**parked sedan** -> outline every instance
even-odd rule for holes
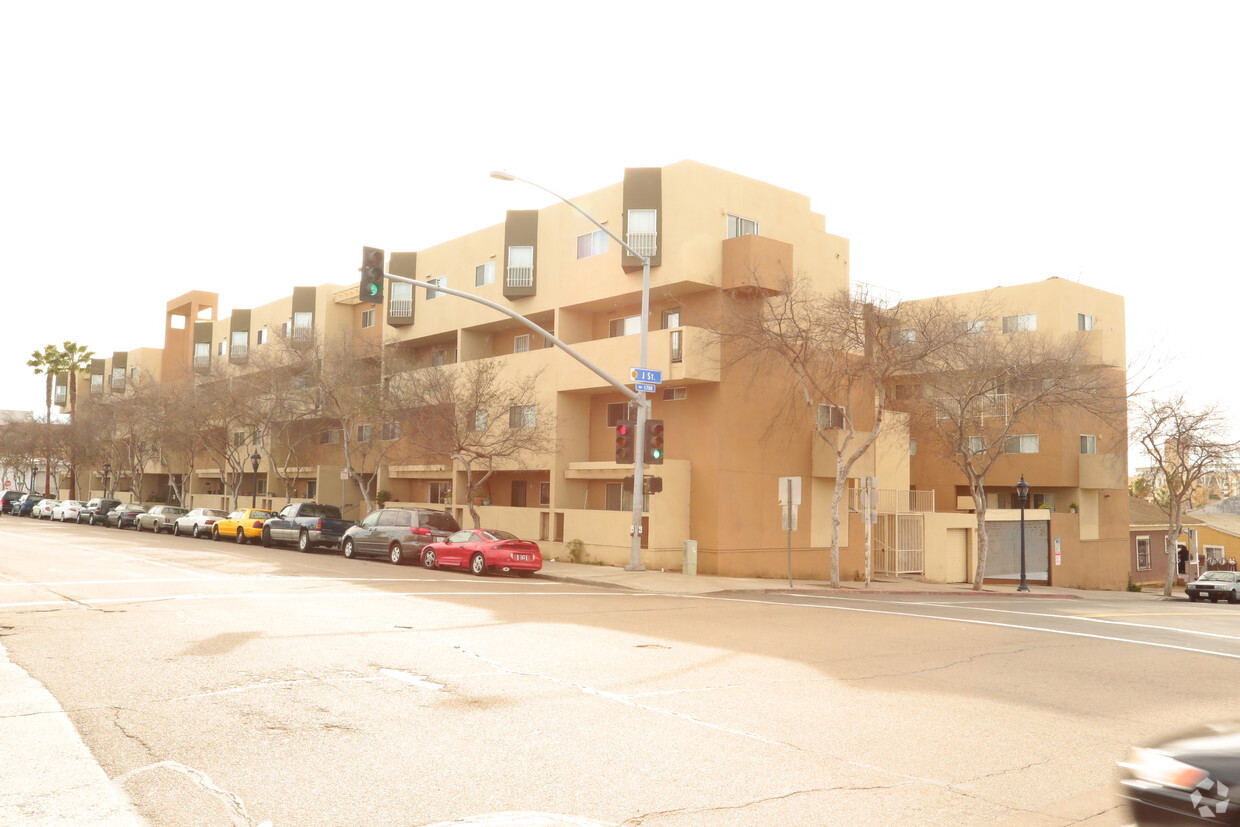
[[[55,506],[59,505],[59,500],[46,498],[38,501],[32,510],[30,516],[37,519],[52,519],[52,511]]]
[[[146,507],[139,504],[121,504],[107,512],[105,526],[121,529],[135,525],[137,516],[146,511]]]
[[[85,501],[71,500],[62,501],[52,509],[51,518],[54,521],[72,521],[77,522],[77,516],[82,507],[86,505]]]
[[[1129,760],[1120,763],[1120,797],[1125,799],[1137,824],[1187,824],[1192,823],[1235,824],[1234,815],[1240,805],[1240,722],[1226,722],[1204,726],[1174,736],[1151,747],[1133,749]]]
[[[194,508],[184,515],[174,520],[172,529],[174,536],[178,536],[187,534],[196,539],[211,536],[211,530],[216,520],[226,517],[228,513],[220,509],[204,508]]]
[[[1206,571],[1198,579],[1187,584],[1185,590],[1190,601],[1195,601],[1199,599],[1208,599],[1213,602],[1226,598],[1230,604],[1240,602],[1240,572],[1230,571]]]
[[[474,574],[480,576],[492,569],[514,573],[527,578],[542,567],[542,556],[538,545],[532,541],[523,540],[506,531],[490,529],[473,529],[456,532],[442,542],[431,544],[423,550],[422,558],[424,567],[432,569],[442,566],[468,568]]]
[[[217,519],[211,529],[211,538],[217,541],[223,538],[235,539],[236,543],[243,544],[247,541],[259,542],[261,538],[263,522],[267,519],[276,517],[276,513],[269,510],[250,508],[240,508],[225,517]]]
[[[168,505],[157,505],[138,515],[135,524],[135,531],[141,531],[148,528],[158,535],[162,531],[173,530],[175,521],[180,517],[187,515],[189,510],[181,507]]]

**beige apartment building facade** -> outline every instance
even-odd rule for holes
[[[574,198],[576,204],[651,255],[649,366],[664,375],[650,413],[666,425],[666,461],[646,470],[663,478],[663,491],[648,497],[641,548],[645,567],[680,570],[686,541],[696,541],[699,572],[772,577],[792,576],[824,580],[829,575],[830,501],[837,483],[853,490],[862,476],[878,480],[873,560],[877,571],[942,581],[971,580],[976,551],[975,520],[951,465],[917,450],[912,421],[898,415],[844,482],[835,480],[834,458],[806,424],[784,417],[786,379],[732,362],[713,327],[731,290],[774,291],[788,274],[809,274],[823,295],[849,288],[849,242],[831,233],[804,195],[687,160],[662,168],[627,169],[623,182]],[[568,558],[571,549],[591,560],[620,565],[628,562],[631,503],[621,484],[633,467],[615,463],[615,423],[627,412],[627,398],[598,376],[523,325],[483,305],[389,281],[380,306],[359,301],[357,284],[296,287],[286,298],[219,318],[217,295],[197,290],[167,302],[165,347],[117,353],[95,362],[80,389],[94,404],[129,392],[140,382],[166,383],[258,371],[268,350],[311,342],[369,349],[381,377],[412,364],[438,367],[492,359],[511,378],[534,377],[539,410],[553,419],[554,449],[503,465],[474,500],[483,523],[541,541],[548,557]],[[509,213],[504,222],[423,250],[391,253],[387,271],[505,303],[572,347],[614,377],[625,378],[637,359],[642,266],[565,203]],[[1036,454],[1002,459],[990,521],[1013,520],[1007,476],[1026,474],[1044,506],[1025,518],[1046,524],[1048,580],[1061,584],[1121,588],[1111,569],[1127,571],[1123,455],[1123,421],[1047,431]],[[201,457],[185,487],[192,506],[232,506],[231,483],[239,485],[240,500],[277,508],[290,500],[311,499],[343,505],[347,516],[361,518],[365,505],[329,423],[319,423],[313,444],[291,467],[260,434],[238,432],[237,454],[261,458],[256,474]],[[1081,285],[1055,280],[987,291],[991,302],[1016,314],[1035,313],[1039,330],[1072,329],[1087,315],[1100,362],[1123,374],[1123,299]],[[370,492],[386,491],[388,503],[442,506],[468,522],[463,468],[446,457],[403,450],[396,423],[367,423],[366,440],[391,439],[395,447],[356,471],[375,475]],[[864,568],[861,514],[850,508],[842,527],[841,572],[852,578]],[[802,479],[803,497],[795,531],[782,528],[777,483],[788,476]],[[158,498],[181,468],[151,466],[134,500]],[[861,409],[852,415],[859,427],[873,427]],[[1080,433],[1098,436],[1086,455]]]

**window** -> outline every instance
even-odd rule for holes
[[[315,499],[317,495],[317,480],[307,480],[306,485],[306,497],[309,499]]]
[[[399,439],[401,436],[401,430],[399,422],[385,422],[381,427],[381,439],[387,441]]]
[[[93,393],[100,393],[103,388],[103,374],[92,374],[90,378],[90,391]]]
[[[429,278],[425,281],[438,287],[447,287],[447,276],[439,276],[441,277]],[[427,289],[426,298],[428,301],[434,299],[439,295],[438,292],[432,289]]]
[[[1032,496],[1032,506],[1036,509],[1044,508],[1053,511],[1055,508],[1055,494],[1051,493],[1034,493]]]
[[[495,261],[488,261],[475,267],[475,286],[482,286],[494,283]]]
[[[1005,453],[1013,454],[1018,453],[1039,453],[1039,436],[1035,434],[1028,435],[1017,435],[1007,437],[1004,444],[1004,449]]]
[[[669,335],[670,361],[674,363],[678,363],[683,361],[683,330],[672,330]]]
[[[1225,547],[1216,545],[1203,545],[1202,551],[1208,561],[1223,561],[1225,558]]]
[[[727,217],[727,238],[734,238],[745,235],[758,234],[759,230],[759,226],[757,221],[752,220],[729,214]]]
[[[1078,314],[1078,331],[1090,331],[1094,329],[1095,320],[1092,315],[1082,314]]]
[[[965,438],[965,446],[969,454],[984,453],[986,449],[985,442],[983,438],[979,436],[969,436]]]
[[[1080,454],[1097,454],[1097,435],[1080,435]]]
[[[431,366],[443,366],[446,362],[446,351],[442,350],[434,350],[431,354]]]
[[[390,297],[388,311],[390,317],[408,318],[413,316],[413,285],[403,282],[390,282]]]
[[[825,404],[819,404],[817,415],[819,429],[824,430],[842,429],[844,426],[844,408],[840,406]]]
[[[291,321],[284,321],[281,325],[281,335],[287,339],[291,334]]]
[[[125,368],[113,368],[111,378],[111,388],[114,390],[122,390],[125,386]]]
[[[676,328],[681,326],[681,312],[680,308],[671,308],[662,310],[662,329],[669,329]]]
[[[513,480],[511,483],[511,505],[515,507],[526,507],[527,503],[527,485],[525,481],[519,480]]]
[[[606,253],[608,249],[608,236],[603,230],[597,230],[577,237],[577,259],[582,259]]]
[[[361,317],[361,327],[364,329],[373,327],[375,323],[375,313],[374,309],[362,310]]]
[[[539,506],[550,506],[550,483],[546,481],[539,482]]]
[[[628,402],[622,402],[618,403],[609,403],[606,410],[607,424],[607,428],[614,428],[618,422],[629,418],[630,406]]]
[[[338,429],[327,429],[320,434],[320,444],[338,444],[341,440],[341,431]]]
[[[1150,570],[1152,566],[1150,537],[1146,536],[1140,536],[1136,538],[1136,546],[1137,570]]]
[[[260,496],[267,496],[267,478],[259,477],[256,482],[256,489],[255,493]]]
[[[1006,334],[1021,332],[1029,332],[1037,330],[1037,318],[1036,313],[1028,313],[1002,317],[1002,331]]]
[[[445,504],[451,501],[451,483],[448,481],[430,481],[428,485],[428,502]]]
[[[362,424],[357,426],[357,442],[362,443],[369,442],[371,437],[371,424]]]
[[[657,210],[649,209],[633,209],[628,211],[627,238],[627,244],[639,254],[649,257],[655,255],[657,251]]]
[[[640,315],[635,315],[618,319],[611,319],[609,327],[609,337],[618,337],[640,333]]]
[[[529,287],[534,285],[534,246],[509,246],[508,251],[508,261],[505,286],[514,287]]]
[[[687,399],[687,387],[675,387],[673,388],[664,388],[662,398],[665,401],[682,401]]]
[[[217,345],[217,356],[223,356],[225,352],[226,344],[226,340],[220,340]]]
[[[631,511],[633,506],[632,492],[624,491],[622,483],[618,482],[607,482],[605,490],[605,510],[622,511]],[[650,501],[650,495],[646,493],[643,497],[643,511],[649,511]]]
[[[917,453],[917,441],[914,439],[910,439],[908,444],[909,450],[909,455],[914,457]]]
[[[233,432],[233,444],[236,448],[246,443],[246,433],[242,431]]]
[[[530,349],[530,334],[520,334],[514,337],[514,346],[513,353],[519,353],[528,352]]]
[[[916,342],[916,330],[912,329],[900,329],[892,332],[892,344],[897,346]]]
[[[472,430],[477,431],[483,431],[487,429],[488,423],[488,419],[487,412],[482,409],[475,409],[472,421]]]
[[[961,332],[967,335],[982,335],[985,331],[985,320],[980,319],[971,320],[961,323]]]
[[[248,353],[248,340],[249,336],[248,331],[233,331],[231,335],[230,352],[230,356],[234,359],[243,359],[247,357]]]
[[[256,334],[256,345],[263,345],[267,343],[268,339],[268,331],[266,327],[259,328]]]
[[[208,366],[210,361],[210,342],[196,342],[194,345],[194,368],[203,368]]]
[[[313,312],[298,312],[293,314],[292,325],[292,331],[294,338],[308,338],[311,334],[313,323]]]
[[[509,410],[509,427],[514,429],[519,428],[531,428],[535,426],[536,422],[536,406],[532,404],[511,406]]]

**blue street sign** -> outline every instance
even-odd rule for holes
[[[643,369],[634,367],[630,369],[630,381],[649,383],[661,383],[662,379],[661,371],[657,370]]]
[[[653,393],[657,391],[657,386],[653,384],[643,383],[639,382],[635,384],[635,390],[639,392]]]

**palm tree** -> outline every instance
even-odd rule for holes
[[[46,345],[42,351],[35,350],[26,364],[33,368],[35,375],[46,375],[46,414],[45,425],[48,430],[51,426],[51,410],[54,376],[63,370],[63,355],[60,350],[53,345]],[[50,496],[50,481],[52,468],[50,457],[50,431],[45,431],[46,437],[45,496]]]
[[[77,404],[77,374],[88,369],[95,354],[85,347],[71,341],[65,341],[60,352],[62,360],[61,369],[68,373],[69,403],[71,422],[76,422]],[[77,498],[76,475],[76,457],[71,455],[69,459],[69,486],[72,497]]]

